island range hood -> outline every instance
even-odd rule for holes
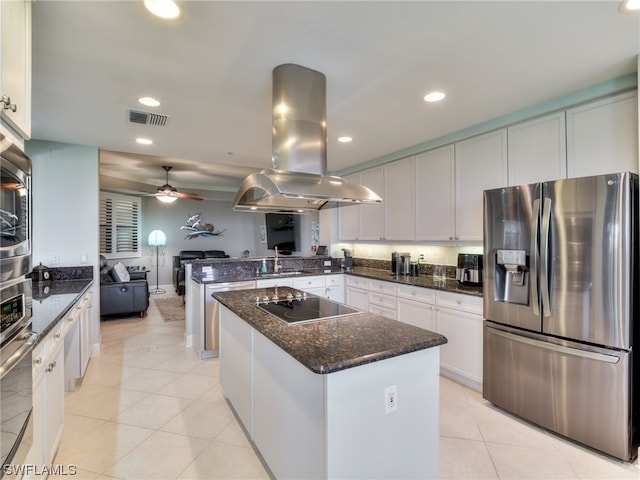
[[[369,188],[361,185],[350,183],[340,177],[327,175],[326,142],[326,77],[321,73],[296,64],[283,64],[273,69],[273,100],[272,167],[250,175],[243,180],[234,198],[233,207],[234,211],[301,213],[318,210],[324,207],[363,203],[382,204],[382,198]]]

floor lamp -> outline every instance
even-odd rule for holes
[[[154,230],[149,234],[148,241],[149,246],[155,246],[156,250],[156,288],[149,293],[153,295],[156,294],[161,294],[166,293],[166,290],[159,288],[159,246],[166,246],[166,235],[160,230]]]

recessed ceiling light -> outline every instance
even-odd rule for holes
[[[623,0],[619,7],[619,10],[624,13],[634,13],[640,11],[640,0]]]
[[[137,138],[136,141],[139,144],[145,145],[149,145],[153,144],[153,141],[149,139],[145,138]]]
[[[338,141],[342,143],[348,143],[352,141],[352,137],[348,136],[342,136],[338,138]]]
[[[162,18],[169,19],[173,19],[178,17],[180,13],[180,9],[177,5],[173,0],[144,0],[144,4],[147,9],[153,14]]]
[[[444,99],[446,95],[442,92],[434,91],[424,96],[424,101],[429,102],[436,102],[440,101]]]
[[[160,105],[160,102],[154,98],[150,97],[142,97],[138,98],[138,103],[151,107],[156,107]]]

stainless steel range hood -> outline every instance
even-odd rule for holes
[[[273,69],[273,107],[272,168],[249,175],[240,185],[233,202],[233,208],[237,211],[263,211],[301,213],[345,204],[368,203],[380,204],[383,200],[368,187],[350,183],[340,177],[327,175],[326,165],[326,78],[322,73],[294,64],[284,64]]]

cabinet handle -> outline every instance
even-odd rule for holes
[[[459,305],[463,303],[462,302],[461,300],[457,300],[457,304]]]
[[[42,364],[42,359],[41,357],[37,357],[33,362],[33,364],[37,366],[38,365]]]
[[[55,336],[56,339],[60,339],[61,337],[61,333],[56,333]]]
[[[46,371],[49,373],[52,372],[55,367],[56,367],[57,363],[55,360],[54,362],[50,363],[49,366]]]
[[[13,112],[17,112],[17,108],[16,104],[11,104],[11,101],[9,96],[3,95],[2,98],[2,102],[4,110],[9,109]]]
[[[413,291],[410,293],[414,296],[417,294],[415,293],[417,292]]]

